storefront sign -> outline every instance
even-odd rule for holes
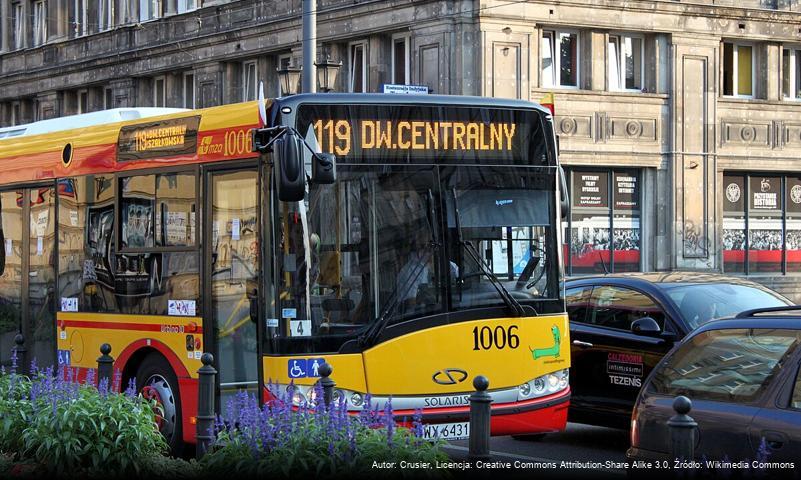
[[[801,177],[792,177],[788,176],[786,180],[786,189],[787,193],[786,208],[789,214],[791,212],[796,214],[801,213]]]
[[[573,173],[573,206],[577,208],[608,208],[608,172],[585,172],[577,171]]]
[[[767,177],[755,176],[750,178],[750,208],[753,210],[762,210],[760,211],[771,210],[775,211],[781,209],[780,195],[781,187],[781,179],[777,177]]]
[[[744,181],[742,176],[723,176],[723,191],[724,195],[723,207],[724,211],[735,212],[740,212],[744,211],[744,197],[745,199]]]
[[[615,210],[623,209],[626,210],[639,210],[639,189],[638,178],[636,174],[632,172],[614,172],[614,206]]]

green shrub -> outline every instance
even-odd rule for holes
[[[28,401],[31,413],[21,433],[22,456],[35,460],[53,472],[69,472],[76,475],[82,472],[92,474],[111,473],[122,475],[138,472],[145,459],[166,452],[167,446],[154,420],[156,413],[155,403],[131,395],[111,393],[102,385],[100,391],[93,386],[55,379],[49,373],[41,373],[30,382]]]
[[[27,378],[14,374],[0,375],[0,451],[7,452],[19,452],[23,449],[22,434],[33,414],[32,404],[29,399],[31,382]]]

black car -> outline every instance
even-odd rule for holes
[[[632,460],[672,460],[669,431],[666,422],[674,413],[672,405],[676,396],[683,395],[691,399],[692,407],[689,414],[697,423],[695,458],[725,469],[725,464],[715,462],[733,462],[736,469],[757,470],[766,463],[771,464],[770,476],[792,473],[780,464],[801,461],[801,351],[801,306],[745,311],[734,319],[716,320],[701,327],[690,335],[658,364],[646,381],[638,398],[632,416],[631,447],[626,454]]]
[[[572,392],[569,421],[619,428],[629,428],[632,409],[643,380],[666,353],[692,330],[710,320],[734,315],[755,308],[792,305],[788,299],[760,285],[743,279],[694,272],[690,273],[656,273],[611,275],[573,279],[566,281],[566,305],[570,321],[571,355],[570,383]]]

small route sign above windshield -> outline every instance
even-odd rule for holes
[[[387,84],[383,84],[383,93],[388,94],[402,94],[425,95],[429,93],[429,88],[424,85],[409,85]]]

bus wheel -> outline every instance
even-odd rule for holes
[[[548,435],[544,433],[540,433],[538,434],[513,435],[512,434],[512,438],[519,441],[529,441],[536,442],[541,441]]]
[[[160,431],[168,443],[173,455],[181,456],[183,445],[181,407],[177,379],[169,364],[160,354],[150,354],[144,359],[137,372],[136,381],[144,398],[155,400],[161,411],[156,420]]]

